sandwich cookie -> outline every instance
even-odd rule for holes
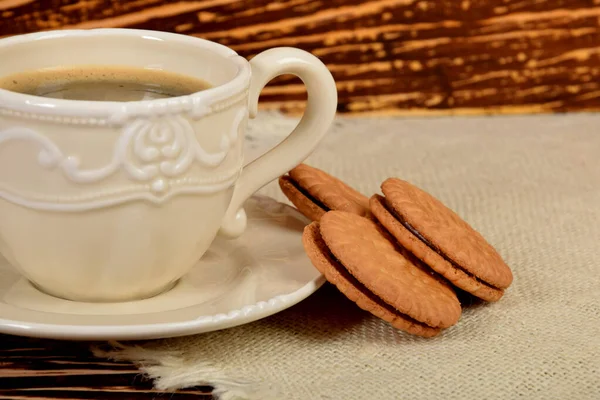
[[[363,216],[370,216],[369,203],[369,198],[365,196],[338,179],[319,169],[301,163],[284,176],[279,178],[279,186],[285,195],[302,214],[313,221],[318,221],[327,211],[334,210],[344,211]]]
[[[442,329],[447,328],[457,323],[461,315],[461,306],[453,290],[449,285],[407,252],[399,247],[388,233],[374,221],[351,213],[339,211],[331,211],[322,216],[320,222],[314,222],[306,227],[303,234],[303,244],[308,257],[316,268],[347,297],[363,309],[388,322],[396,328],[415,335],[431,337],[440,333]]]
[[[396,239],[401,245],[422,261],[457,287],[487,301],[498,301],[503,295],[505,289],[509,287],[513,279],[511,270],[498,253],[480,234],[454,212],[428,193],[405,181],[395,178],[388,178],[381,186],[384,197],[375,194],[370,200],[371,211],[377,219]]]

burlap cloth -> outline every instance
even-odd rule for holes
[[[204,384],[214,385],[222,399],[443,399],[470,400],[493,399],[600,399],[600,159],[600,116],[583,114],[551,116],[436,118],[424,119],[338,119],[330,134],[307,162],[344,179],[366,194],[378,192],[380,182],[390,176],[402,177],[431,192],[464,217],[496,247],[514,271],[514,283],[499,303],[467,306],[458,324],[434,339],[420,339],[400,332],[354,306],[328,284],[297,306],[269,318],[229,330],[183,338],[137,344],[121,349],[111,355],[136,361],[154,379],[158,388],[171,389]],[[265,114],[252,124],[247,145],[253,155],[279,141],[295,125],[296,120]],[[271,184],[261,192],[284,200],[276,184]]]

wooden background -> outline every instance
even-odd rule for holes
[[[265,49],[277,46],[295,46],[311,52],[322,59],[333,73],[338,85],[341,112],[403,114],[548,112],[572,110],[597,110],[600,106],[600,0],[290,0],[282,1],[256,0],[246,1],[224,0],[184,1],[149,0],[0,0],[0,36],[43,30],[66,28],[129,27],[177,32],[206,38],[230,46],[248,59]],[[305,92],[299,80],[289,77],[282,77],[264,90],[263,107],[296,112],[302,109]]]

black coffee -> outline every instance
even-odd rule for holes
[[[0,88],[16,92],[44,97],[74,100],[101,101],[114,101],[121,102],[158,99],[192,94],[210,87],[208,83],[199,79],[167,71],[124,66],[77,66],[27,71],[4,77],[0,77]]]

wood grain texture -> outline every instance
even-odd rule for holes
[[[0,0],[0,36],[50,29],[108,27],[129,27],[176,32],[206,38],[230,46],[248,59],[264,49],[279,46],[295,46],[311,52],[322,59],[334,74],[339,90],[339,112],[417,114],[545,112],[575,110],[596,110],[600,108],[600,0],[288,0],[282,1],[260,0],[242,1],[226,0],[182,1],[150,0]],[[264,90],[262,107],[297,112],[303,108],[306,97],[303,86],[296,78],[285,76],[277,79]]]
[[[74,400],[104,399],[127,400],[157,399],[186,400],[211,400],[210,388],[196,388],[167,393],[153,389],[152,382],[145,378],[136,367],[129,363],[112,361],[93,357],[89,350],[89,343],[77,343],[23,338],[0,334],[0,399],[23,400],[65,399]]]

